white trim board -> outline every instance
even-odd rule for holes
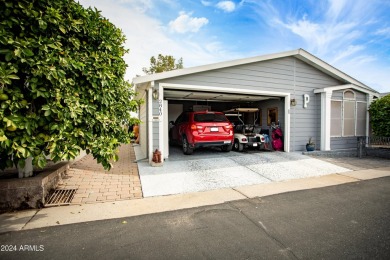
[[[179,90],[193,90],[202,91],[217,92],[221,93],[238,94],[250,94],[262,96],[266,95],[267,96],[280,97],[284,97],[290,95],[290,93],[283,92],[267,91],[254,90],[244,89],[237,89],[225,88],[209,86],[195,85],[183,84],[163,83],[159,83],[160,86],[165,89],[165,88]]]
[[[148,112],[147,110],[148,118],[147,117],[148,124],[148,128],[147,126],[148,132],[148,145],[147,152],[149,160],[149,163],[151,163],[153,156],[153,122],[152,117],[153,119],[152,102],[152,93],[154,85],[154,82],[151,82],[151,84],[149,88],[148,89],[148,103],[147,101],[148,107]]]
[[[316,93],[331,92],[339,90],[348,89],[352,89],[357,90],[364,93],[370,94],[376,96],[379,94],[361,87],[353,84],[344,84],[346,85],[341,85],[328,87],[324,88],[316,89],[314,89],[314,93]]]

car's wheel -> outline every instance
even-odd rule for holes
[[[239,152],[243,151],[244,145],[238,142],[240,141],[236,140],[235,139],[233,146],[234,150],[239,151]]]
[[[193,148],[191,148],[186,137],[184,135],[182,138],[182,145],[183,153],[186,155],[191,155],[193,152]]]
[[[222,151],[225,152],[230,152],[232,149],[232,145],[230,144],[228,145],[223,145],[221,148]]]

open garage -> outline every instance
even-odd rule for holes
[[[184,111],[218,111],[223,112],[231,110],[233,108],[256,108],[256,112],[240,113],[239,116],[239,120],[247,124],[259,126],[259,132],[269,135],[271,131],[271,124],[274,123],[282,127],[284,120],[284,97],[273,96],[225,93],[219,92],[207,92],[184,90],[186,91],[166,88],[164,92],[165,105],[168,109],[167,114],[164,118],[164,123],[168,129],[171,128],[178,116]],[[227,117],[233,124],[242,123],[240,122],[234,122],[237,117]],[[171,154],[168,148],[165,152],[166,158],[172,155]],[[170,140],[170,136],[165,136],[164,141]],[[166,142],[165,147],[170,147]],[[169,134],[168,130],[165,134]]]

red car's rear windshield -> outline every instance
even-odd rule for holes
[[[207,113],[205,114],[194,114],[194,121],[197,122],[226,122],[229,120],[224,116],[226,115],[221,114]]]

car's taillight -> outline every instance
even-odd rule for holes
[[[247,138],[243,138],[241,139],[243,142],[247,141]]]
[[[228,131],[232,130],[232,128],[233,128],[231,124],[230,124],[223,126],[223,127],[226,132],[230,132]]]
[[[204,130],[203,126],[194,124],[191,125],[191,130],[195,131],[196,130],[200,133],[202,133]]]

